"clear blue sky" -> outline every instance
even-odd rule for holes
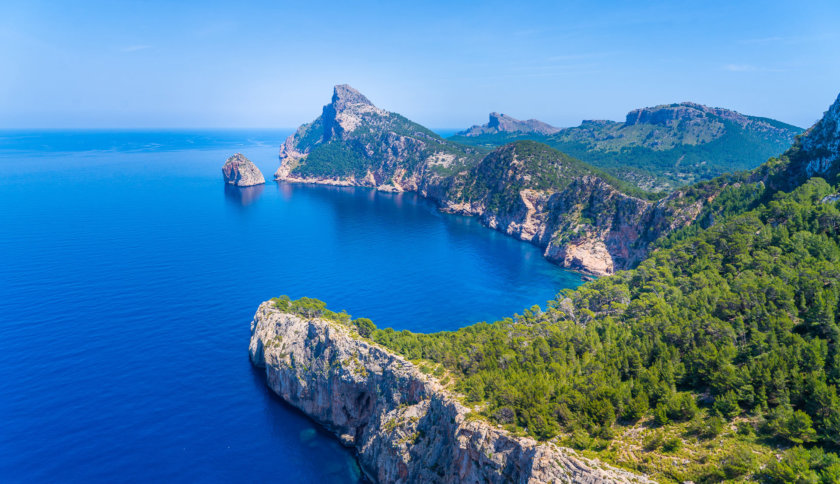
[[[53,2],[4,0],[0,5],[0,128],[56,127],[293,127],[317,117],[336,83],[351,83],[378,105],[434,128],[459,128],[485,121],[488,111],[499,111],[521,118],[537,118],[559,126],[577,125],[582,119],[622,119],[627,111],[637,107],[689,100],[806,126],[814,122],[840,93],[840,1],[745,1],[413,2],[211,2]]]

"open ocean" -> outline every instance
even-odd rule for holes
[[[283,294],[321,298],[332,309],[370,318],[379,326],[425,332],[456,329],[473,322],[498,319],[551,299],[558,290],[579,285],[580,277],[544,261],[538,248],[485,228],[474,219],[440,214],[433,205],[412,194],[388,194],[360,189],[268,183],[261,187],[238,189],[224,186],[220,168],[228,156],[240,151],[256,163],[269,181],[278,164],[277,152],[288,131],[0,131],[0,482],[358,482],[361,478],[353,453],[266,389],[262,372],[252,368],[248,360],[249,324],[260,301]]]

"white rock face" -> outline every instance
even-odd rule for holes
[[[805,133],[801,139],[799,156],[808,159],[805,170],[807,177],[823,175],[840,164],[840,95],[820,120]]]
[[[250,186],[264,184],[265,180],[263,175],[257,167],[241,153],[237,153],[227,159],[222,168],[224,179],[226,183],[237,186]]]
[[[265,368],[268,386],[281,397],[333,432],[342,442],[355,448],[365,473],[375,481],[385,483],[569,483],[651,483],[650,479],[574,455],[573,451],[528,438],[516,437],[483,421],[466,419],[470,410],[459,403],[436,381],[402,358],[360,338],[350,328],[334,322],[306,318],[278,311],[271,302],[265,302],[259,308],[251,325],[250,358],[256,366]]]

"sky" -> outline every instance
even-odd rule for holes
[[[630,109],[674,102],[692,101],[809,127],[840,94],[840,1],[562,1],[338,2],[88,1],[61,2],[3,0],[0,4],[0,128],[293,128],[318,116],[336,84],[349,83],[379,106],[435,129],[456,129],[486,122],[488,112],[497,111],[519,118],[536,118],[561,127],[578,125],[582,119],[622,120]]]

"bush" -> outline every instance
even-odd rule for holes
[[[720,415],[726,418],[730,419],[740,415],[741,411],[736,394],[732,390],[722,395],[716,396],[713,406],[714,410]]]
[[[694,397],[689,393],[685,392],[681,392],[673,395],[667,402],[667,415],[670,420],[675,421],[687,421],[693,419],[697,414],[699,410]]]
[[[573,448],[579,450],[585,450],[589,448],[592,443],[592,439],[586,431],[577,428],[567,440],[568,445]]]
[[[722,418],[716,415],[714,415],[707,418],[696,418],[691,424],[689,428],[691,432],[702,438],[712,438],[717,436],[722,432],[725,421]]]
[[[754,430],[753,426],[750,422],[742,421],[737,424],[737,431],[738,435],[746,436],[750,436],[754,435]]]
[[[794,411],[790,406],[779,406],[772,411],[769,416],[765,428],[765,432],[774,437],[786,440],[795,444],[800,444],[814,441],[816,437],[816,432],[813,428],[811,419],[806,413],[799,410]]]
[[[683,440],[677,437],[673,437],[668,439],[663,442],[662,447],[663,451],[668,453],[677,451],[681,449],[683,445]]]
[[[649,399],[646,393],[640,391],[635,397],[631,399],[625,407],[623,417],[628,420],[634,422],[642,418],[649,411]]]
[[[663,441],[663,435],[659,432],[653,432],[644,439],[643,444],[644,449],[648,451],[653,451],[657,449],[662,445]]]
[[[656,424],[662,426],[667,425],[670,421],[668,417],[668,409],[666,405],[661,403],[656,406],[654,413],[654,420]]]
[[[722,465],[725,476],[729,479],[734,479],[751,473],[756,468],[756,457],[749,448],[739,446],[727,457],[723,460]]]
[[[363,337],[369,337],[376,328],[374,324],[370,319],[366,318],[359,318],[355,320],[354,319],[353,323],[359,335]]]
[[[764,480],[772,484],[795,483],[822,483],[826,484],[840,482],[840,458],[833,454],[826,453],[818,448],[808,450],[801,447],[794,447],[785,452],[782,458],[778,462],[774,459],[768,464],[763,473]]]

